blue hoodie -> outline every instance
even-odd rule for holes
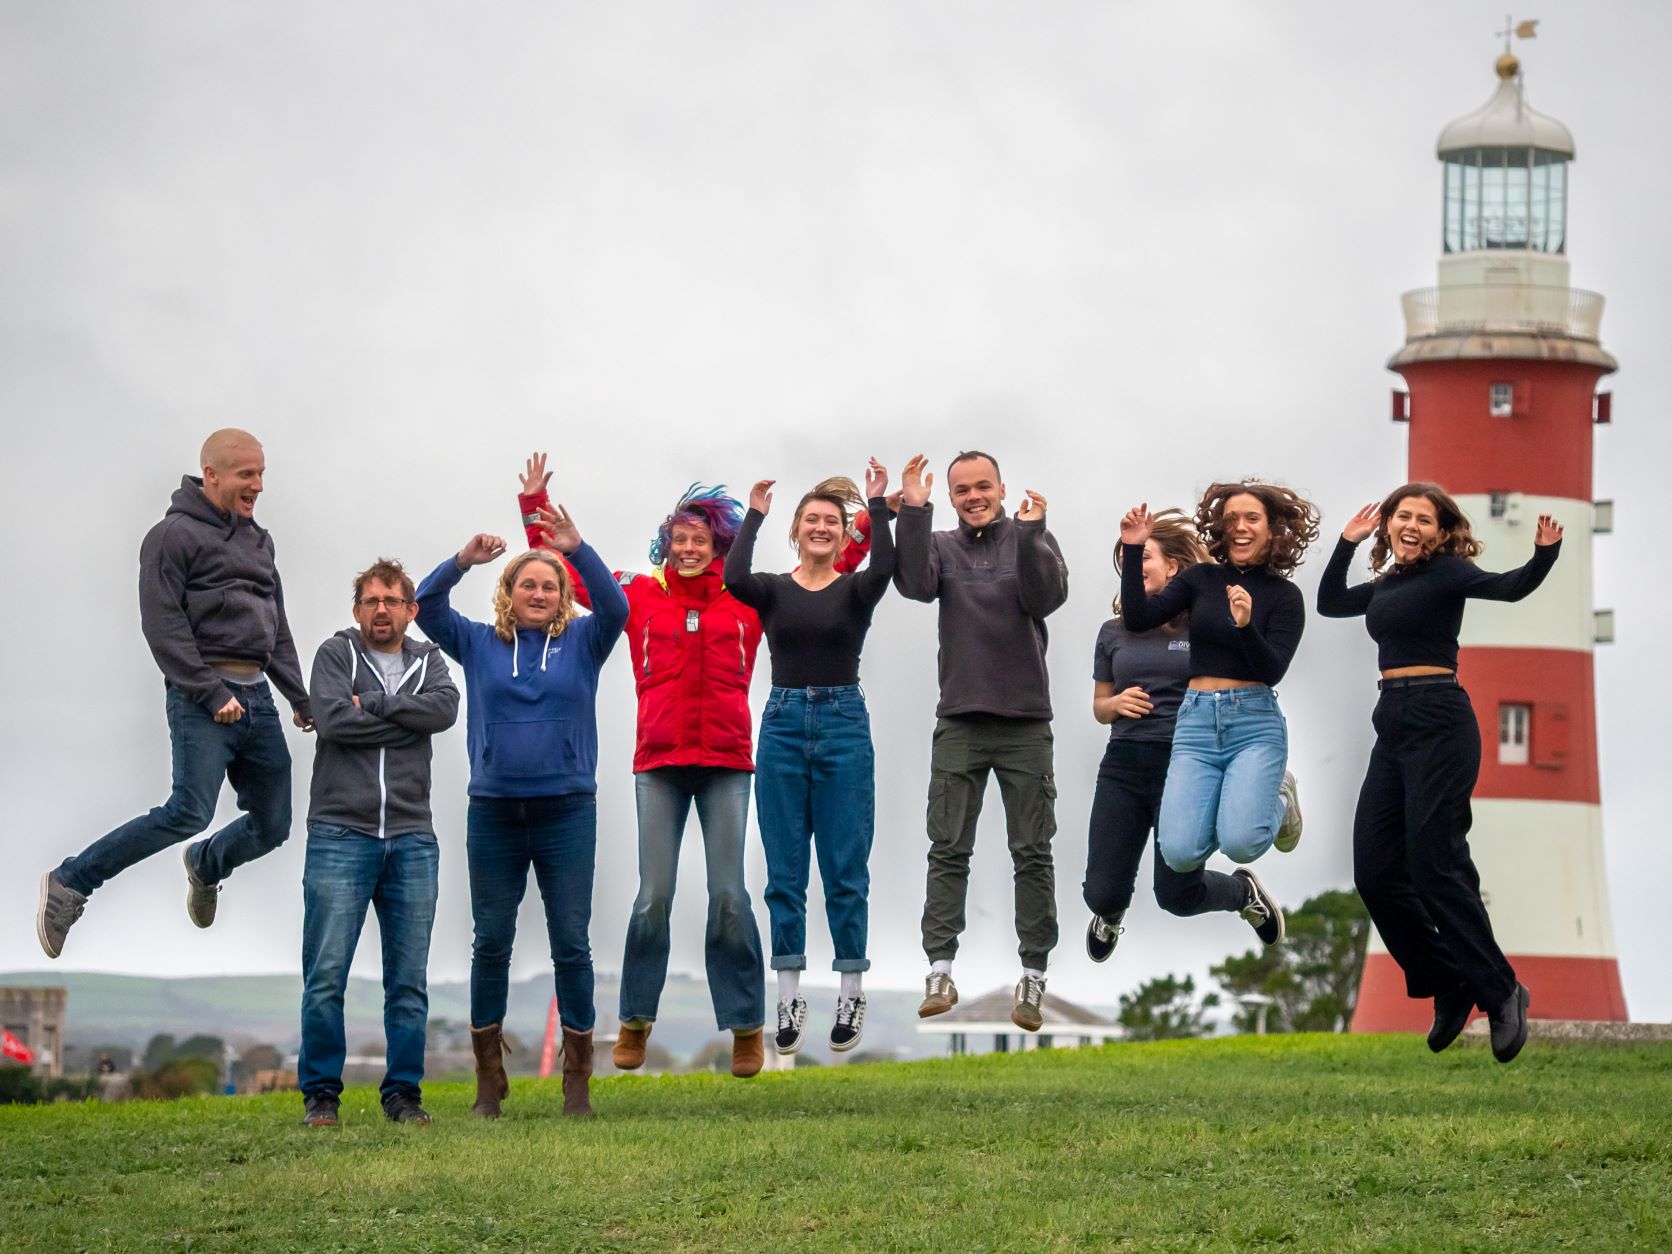
[[[501,641],[492,626],[465,618],[450,606],[448,594],[464,575],[454,556],[445,560],[419,585],[417,624],[461,669],[467,697],[467,741],[471,767],[469,794],[474,797],[521,798],[596,792],[597,752],[596,696],[599,671],[625,627],[629,605],[606,565],[584,542],[569,558],[592,600],[592,614],[571,620],[562,634],[553,638],[541,630],[517,628],[512,642]]]

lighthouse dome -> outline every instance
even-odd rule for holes
[[[1572,134],[1560,121],[1535,111],[1527,103],[1518,59],[1506,53],[1497,62],[1496,68],[1500,81],[1492,97],[1481,107],[1449,123],[1441,132],[1436,153],[1443,158],[1452,153],[1483,148],[1530,148],[1571,160],[1576,153]]]

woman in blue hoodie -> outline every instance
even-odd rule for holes
[[[418,626],[460,666],[466,685],[470,773],[467,848],[474,928],[471,980],[471,1028],[477,1083],[473,1115],[496,1118],[508,1089],[502,1058],[510,960],[517,914],[532,866],[545,908],[563,1035],[564,1114],[590,1114],[594,976],[588,937],[595,861],[597,733],[595,705],[599,671],[623,631],[628,603],[603,560],[585,543],[562,505],[545,516],[551,542],[577,570],[591,600],[592,614],[579,617],[569,573],[551,553],[536,549],[518,555],[502,571],[495,589],[493,625],[470,621],[451,607],[448,596],[468,568],[494,560],[507,550],[503,538],[479,533],[427,577],[418,590]]]

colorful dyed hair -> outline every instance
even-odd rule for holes
[[[740,530],[744,512],[742,504],[726,492],[725,484],[710,486],[694,482],[686,489],[672,511],[663,521],[649,549],[649,558],[653,565],[663,565],[671,546],[671,531],[676,524],[699,524],[707,527],[712,536],[716,557],[725,557]]]

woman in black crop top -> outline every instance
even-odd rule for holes
[[[869,857],[874,831],[874,756],[866,705],[859,684],[859,658],[874,610],[888,587],[896,565],[884,468],[873,457],[865,482],[872,543],[868,568],[840,575],[835,564],[848,536],[849,508],[859,497],[850,480],[828,480],[801,498],[789,533],[801,561],[793,574],[751,574],[754,542],[772,502],[772,479],[755,483],[741,531],[725,562],[725,579],[732,596],[758,611],[771,652],[772,688],[761,722],[756,765],[757,809],[767,864],[772,966],[779,978],[777,1051],[793,1055],[801,1046],[808,1007],[799,992],[799,975],[806,965],[806,905],[810,846],[817,854],[841,987],[829,1047],[839,1053],[858,1045],[866,1012],[861,975],[867,968]]]
[[[1408,996],[1435,1000],[1435,1017],[1427,1042],[1437,1053],[1456,1039],[1475,1005],[1489,1014],[1494,1055],[1504,1063],[1516,1056],[1525,1040],[1528,996],[1493,936],[1466,838],[1471,822],[1470,800],[1480,766],[1480,730],[1467,694],[1457,681],[1458,638],[1466,598],[1519,602],[1540,585],[1558,557],[1563,528],[1548,515],[1538,518],[1533,559],[1517,570],[1494,575],[1473,565],[1483,546],[1472,536],[1469,521],[1451,497],[1433,483],[1410,483],[1357,512],[1346,527],[1319,584],[1318,611],[1326,617],[1363,616],[1378,647],[1381,693],[1372,720],[1377,734],[1354,820],[1354,881],[1387,948],[1406,975]],[[1345,575],[1357,545],[1373,533],[1372,581],[1348,588]]]
[[[1212,560],[1180,572],[1156,596],[1147,595],[1142,580],[1142,547],[1151,532],[1151,516],[1145,504],[1128,511],[1121,525],[1123,615],[1130,630],[1143,631],[1189,611],[1190,679],[1178,712],[1157,830],[1158,847],[1170,868],[1181,873],[1200,868],[1217,848],[1241,865],[1254,861],[1274,844],[1286,853],[1299,841],[1301,825],[1293,778],[1287,771],[1287,727],[1272,687],[1286,674],[1304,627],[1304,599],[1288,578],[1319,531],[1316,508],[1289,488],[1247,480],[1211,485],[1197,506],[1196,521]],[[1266,946],[1284,938],[1283,912],[1245,865],[1233,873],[1246,884],[1242,912]]]

